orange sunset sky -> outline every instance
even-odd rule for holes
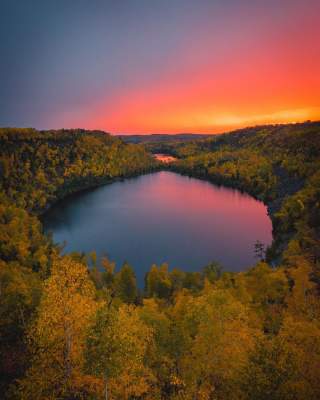
[[[2,120],[6,125],[33,126],[39,128],[75,128],[100,129],[115,133],[169,133],[188,132],[215,133],[250,125],[293,122],[320,119],[320,0],[299,1],[293,0],[273,1],[197,1],[179,0],[158,2],[139,1],[135,2],[109,2],[90,8],[89,3],[81,2],[72,9],[62,1],[57,8],[39,7],[38,14],[28,8],[20,13],[29,13],[29,22],[24,24],[24,32],[17,25],[18,33],[11,41],[20,39],[16,46],[23,46],[22,54],[31,52],[32,65],[14,65],[19,74],[10,95],[20,100],[11,103],[9,94],[2,110]],[[46,25],[46,33],[35,43],[31,23]]]

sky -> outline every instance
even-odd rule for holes
[[[82,0],[0,0],[0,126],[33,127],[40,129],[79,128],[104,130],[115,134],[138,133],[176,133],[181,132],[216,133],[251,125],[293,122],[320,119],[320,0]]]

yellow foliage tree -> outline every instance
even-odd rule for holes
[[[97,304],[94,299],[94,290],[92,282],[89,280],[86,266],[66,257],[53,263],[51,277],[46,282],[42,298],[39,307],[37,317],[29,332],[29,337],[31,352],[30,367],[24,379],[20,381],[19,390],[22,399],[42,400],[49,399],[65,398],[71,393],[82,393],[84,384],[81,378],[83,365],[83,348],[85,341],[85,335],[97,308]]]
[[[238,382],[239,371],[246,365],[249,351],[253,348],[258,333],[255,329],[251,328],[247,310],[242,304],[226,291],[214,289],[207,286],[202,296],[193,299],[183,317],[188,322],[191,341],[189,349],[182,355],[180,365],[181,376],[185,385],[183,392],[186,399],[201,399],[206,400],[213,399],[239,399],[241,394]],[[194,333],[190,322],[195,319],[198,325]]]
[[[106,306],[99,309],[97,313],[95,323],[90,330],[87,340],[86,353],[86,369],[88,373],[98,378],[100,383],[96,388],[97,389],[95,394],[98,398],[122,400],[141,397],[145,398],[150,391],[154,378],[150,369],[146,367],[144,362],[148,348],[151,344],[153,338],[152,331],[142,320],[139,315],[137,308],[133,306],[123,305],[118,309]]]

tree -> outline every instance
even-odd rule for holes
[[[245,399],[252,400],[267,400],[272,399],[276,400],[300,398],[296,396],[289,384],[296,378],[296,369],[295,358],[289,346],[283,339],[276,337],[262,337],[257,342],[255,347],[249,354],[248,364],[241,370],[240,386],[246,395]]]
[[[177,292],[183,288],[183,285],[185,277],[185,272],[180,270],[176,268],[174,268],[170,273],[169,275],[171,283],[172,289],[172,293],[173,293]]]
[[[144,324],[140,318],[136,308],[133,306],[122,305],[118,310],[112,307],[106,305],[99,309],[96,315],[95,322],[89,331],[86,345],[85,354],[86,359],[85,368],[88,373],[97,377],[100,379],[100,387],[97,392],[103,393],[103,398],[107,400],[109,395],[114,399],[123,399],[136,398],[147,394],[151,389],[150,385],[154,379],[150,371],[144,364],[144,360],[147,351],[152,341],[152,331]]]
[[[117,296],[123,301],[128,304],[136,302],[138,292],[137,287],[136,279],[134,271],[128,263],[124,263],[121,269],[115,276],[115,291]]]
[[[146,292],[148,297],[157,297],[166,299],[170,299],[169,298],[172,292],[172,283],[169,275],[168,268],[168,264],[164,263],[158,267],[154,264],[152,265],[150,270],[146,276]]]
[[[192,399],[240,399],[242,394],[237,383],[239,371],[246,365],[249,352],[253,347],[257,331],[251,327],[248,310],[226,290],[214,289],[208,285],[201,296],[189,299],[188,303],[180,310],[178,317],[181,321],[181,333],[185,346],[179,357],[178,366],[179,376],[184,385],[181,398]],[[182,306],[177,303],[177,311]]]
[[[45,283],[44,289],[38,311],[38,315],[28,335],[32,357],[30,362],[30,366],[25,378],[20,381],[19,389],[22,399],[64,398],[69,394],[81,393],[83,384],[81,371],[83,367],[83,350],[86,332],[98,307],[94,299],[94,287],[88,276],[87,267],[74,261],[69,258],[65,257],[53,263],[51,275]]]
[[[204,277],[208,279],[210,283],[213,283],[221,277],[222,271],[222,267],[218,262],[214,261],[204,267],[203,269]]]
[[[97,268],[97,256],[96,251],[93,251],[89,253],[89,259],[91,262],[91,264],[93,268]]]
[[[115,266],[115,262],[110,261],[108,257],[106,256],[102,258],[101,262],[103,269],[104,267],[104,271],[102,274],[103,283],[108,287],[111,287],[114,281],[114,274]]]
[[[257,240],[254,245],[254,249],[255,257],[260,260],[263,261],[265,257],[265,245],[261,242],[258,240]]]
[[[183,286],[191,291],[191,292],[196,293],[200,291],[203,287],[203,278],[201,273],[197,272],[186,272],[185,275]]]
[[[0,359],[0,392],[5,393],[7,385],[24,374],[25,370],[28,366],[28,354],[25,348],[24,339],[30,322],[34,317],[41,293],[41,281],[39,278],[39,274],[18,264],[7,264],[0,260]]]
[[[102,308],[98,309],[94,324],[89,332],[86,343],[85,358],[85,370],[89,373],[102,378],[104,382],[104,396],[105,400],[108,400],[108,380],[112,377],[117,375],[121,367],[119,356],[116,351],[119,345],[116,338],[116,323],[117,319],[116,310],[110,307],[105,306]]]
[[[319,319],[320,303],[317,297],[318,309],[318,314],[316,319],[302,318],[297,319],[294,315],[289,315],[285,318],[280,332],[279,337],[285,344],[294,363],[294,372],[286,387],[295,395],[291,398],[316,400],[320,398],[320,381],[319,374],[320,352],[320,332]]]

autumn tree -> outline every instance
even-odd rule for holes
[[[225,290],[220,290],[207,286],[201,296],[188,301],[188,306],[181,309],[181,327],[183,331],[179,334],[185,343],[185,347],[179,358],[178,365],[178,375],[184,384],[182,391],[186,399],[198,398],[203,399],[240,399],[242,394],[238,384],[239,372],[247,363],[249,351],[253,348],[258,331],[251,324],[248,311],[242,304]],[[176,306],[175,316],[182,304],[180,300]]]
[[[85,368],[88,373],[100,379],[100,385],[97,386],[98,391],[97,395],[107,399],[111,396],[112,399],[124,399],[139,398],[149,393],[154,378],[150,370],[144,364],[147,350],[152,341],[152,331],[144,324],[140,318],[136,308],[132,306],[123,305],[118,309],[105,305],[103,308],[99,309],[96,315],[95,322],[89,331],[87,341],[85,354],[86,358]]]
[[[122,267],[119,272],[115,275],[114,282],[115,291],[117,296],[123,301],[128,304],[136,302],[138,292],[135,274],[133,269],[128,263],[124,263]]]
[[[245,394],[245,398],[249,400],[267,400],[271,399],[278,400],[296,398],[294,391],[290,384],[296,377],[296,361],[287,342],[279,337],[274,337],[262,337],[257,342],[254,349],[249,353],[248,364],[244,366],[240,371],[242,375],[240,381],[240,386]]]
[[[168,268],[168,264],[164,263],[158,267],[157,265],[153,264],[150,270],[147,274],[145,279],[146,285],[146,293],[149,298],[155,296],[160,298],[164,298],[169,299],[172,289],[172,284],[169,273]]]
[[[210,263],[203,268],[203,272],[205,277],[206,278],[212,283],[220,278],[222,273],[222,267],[218,262],[214,261]]]
[[[114,281],[115,264],[116,263],[112,261],[106,256],[104,256],[101,261],[102,266],[104,270],[102,274],[103,283],[108,287],[111,287]]]
[[[88,277],[87,267],[74,261],[69,258],[65,257],[54,262],[51,275],[45,283],[44,289],[38,312],[37,318],[31,328],[28,336],[31,354],[30,367],[26,374],[26,377],[19,382],[19,391],[23,399],[46,399],[66,398],[71,394],[82,393],[84,384],[81,373],[83,366],[83,347],[85,342],[86,332],[97,308],[94,298],[94,287]]]
[[[18,263],[6,263],[0,260],[0,365],[0,392],[4,393],[11,382],[24,374],[25,370],[28,366],[28,354],[25,348],[24,340],[27,333],[30,322],[34,317],[39,301],[41,293],[42,283],[38,274]]]

